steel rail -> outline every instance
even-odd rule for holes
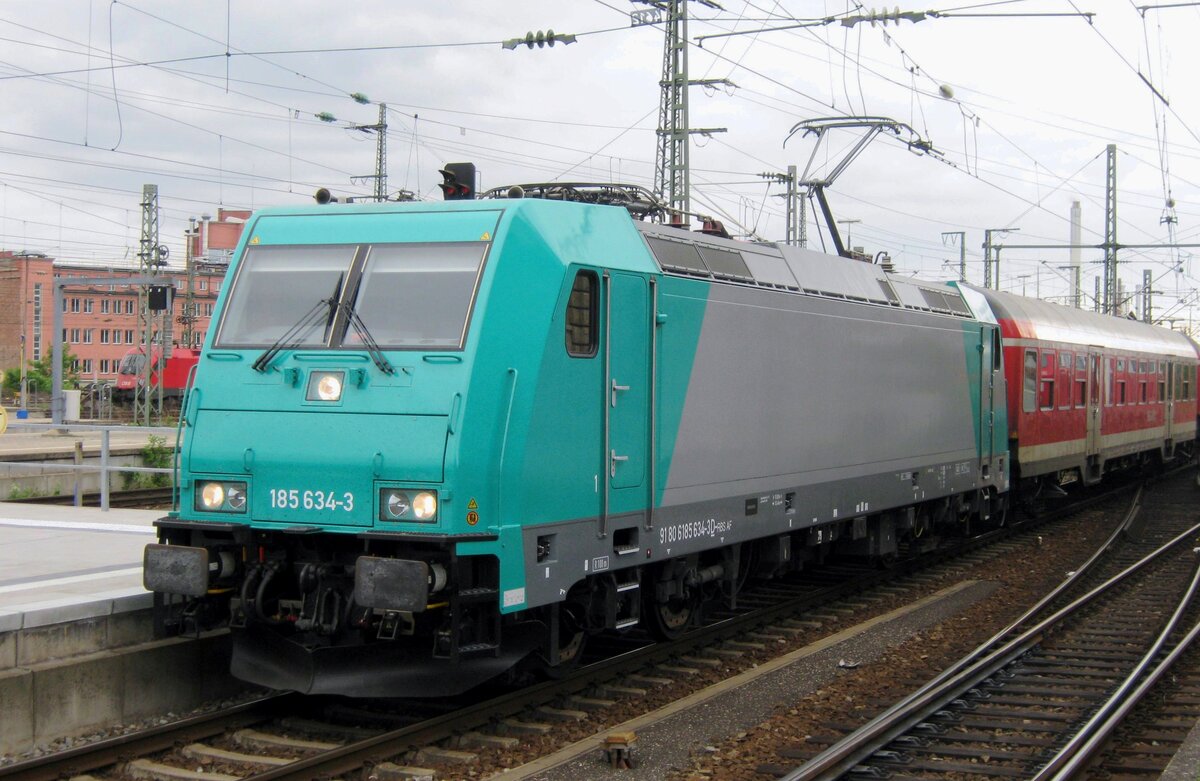
[[[232,728],[238,728],[268,720],[301,700],[298,694],[277,694],[264,697],[214,712],[197,715],[186,719],[107,739],[0,767],[0,779],[7,781],[50,781],[80,775],[109,766],[133,757],[171,749],[181,742],[191,742],[217,736]]]
[[[941,676],[817,755],[803,765],[782,777],[780,781],[833,781],[943,707],[948,703],[1038,645],[1046,631],[1076,613],[1099,597],[1156,561],[1200,531],[1198,523],[1103,583],[1005,643],[999,648],[948,675]]]
[[[1155,660],[1182,620],[1200,585],[1200,556],[1197,561],[1189,586],[1166,625],[1143,657],[1123,682],[1080,729],[1038,773],[1031,781],[1065,781],[1074,777],[1100,748],[1128,713],[1170,667],[1200,632],[1200,623],[1196,624],[1168,656],[1155,665]]]

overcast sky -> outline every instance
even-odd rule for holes
[[[630,27],[627,0],[496,0],[425,2],[212,2],[49,0],[7,3],[0,12],[0,88],[5,108],[0,126],[0,248],[117,264],[136,260],[142,184],[159,185],[162,240],[180,260],[188,219],[218,210],[307,202],[321,185],[343,194],[369,194],[375,162],[375,137],[350,126],[375,124],[380,101],[388,105],[388,189],[440,200],[437,170],[445,161],[474,160],[485,188],[518,181],[653,181],[663,42],[661,26]],[[1117,144],[1118,240],[1134,245],[1171,241],[1200,243],[1200,93],[1196,91],[1200,6],[1140,11],[1131,0],[1047,0],[902,6],[900,10],[945,12],[924,21],[760,31],[803,20],[871,13],[844,0],[722,0],[723,11],[691,2],[690,38],[736,30],[761,32],[707,40],[690,48],[690,77],[731,80],[737,88],[691,89],[691,126],[729,131],[693,142],[693,209],[722,218],[733,231],[778,241],[784,234],[782,190],[757,176],[807,161],[811,141],[785,138],[796,121],[849,114],[885,115],[910,125],[941,154],[918,156],[896,141],[878,140],[829,188],[836,218],[850,220],[851,242],[872,253],[888,250],[901,272],[939,280],[956,274],[958,247],[943,245],[942,232],[966,230],[970,281],[981,282],[983,229],[1016,228],[1003,243],[1067,243],[1070,203],[1082,201],[1085,244],[1103,241],[1105,145]],[[1152,270],[1158,310],[1188,316],[1200,271],[1186,250],[1123,250],[1121,276],[1131,290]],[[1063,297],[1067,251],[1009,249],[1002,251],[1002,288]],[[580,36],[571,46],[505,51],[498,42],[545,28]],[[1085,293],[1091,293],[1100,250],[1083,250]],[[821,246],[811,225],[810,246]]]

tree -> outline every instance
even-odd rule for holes
[[[28,362],[26,376],[29,392],[49,393],[52,389],[52,356],[48,355],[39,360]],[[78,387],[79,373],[71,368],[78,359],[69,350],[64,349],[63,360],[63,387],[69,389]],[[19,393],[21,385],[21,373],[19,367],[5,370],[3,381],[4,390],[11,393]]]

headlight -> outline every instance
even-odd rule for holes
[[[400,519],[409,513],[411,506],[409,499],[406,493],[402,491],[393,491],[387,493],[385,509],[389,517],[393,519]]]
[[[221,483],[210,482],[204,484],[201,490],[201,501],[205,509],[212,510],[219,510],[224,501],[225,496],[224,487]]]
[[[228,484],[226,491],[226,505],[232,510],[236,512],[244,512],[246,503],[246,494],[244,486],[240,484]]]
[[[197,511],[235,513],[245,513],[247,501],[247,484],[243,482],[215,481],[199,481],[196,485],[194,507]]]
[[[391,522],[416,522],[431,523],[437,521],[437,492],[423,491],[414,493],[410,490],[398,488],[382,488],[379,497],[379,520]]]
[[[437,500],[435,494],[428,492],[422,492],[417,494],[413,503],[412,511],[418,520],[431,520],[436,517],[437,505]]]
[[[315,371],[310,374],[305,400],[312,401],[336,402],[341,399],[343,389],[344,371]]]

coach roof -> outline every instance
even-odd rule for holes
[[[1007,338],[1026,339],[1086,346],[1095,345],[1117,350],[1165,355],[1184,358],[1197,358],[1197,352],[1191,341],[1183,334],[1134,320],[1091,312],[1003,292],[964,286],[981,293],[988,301]]]

